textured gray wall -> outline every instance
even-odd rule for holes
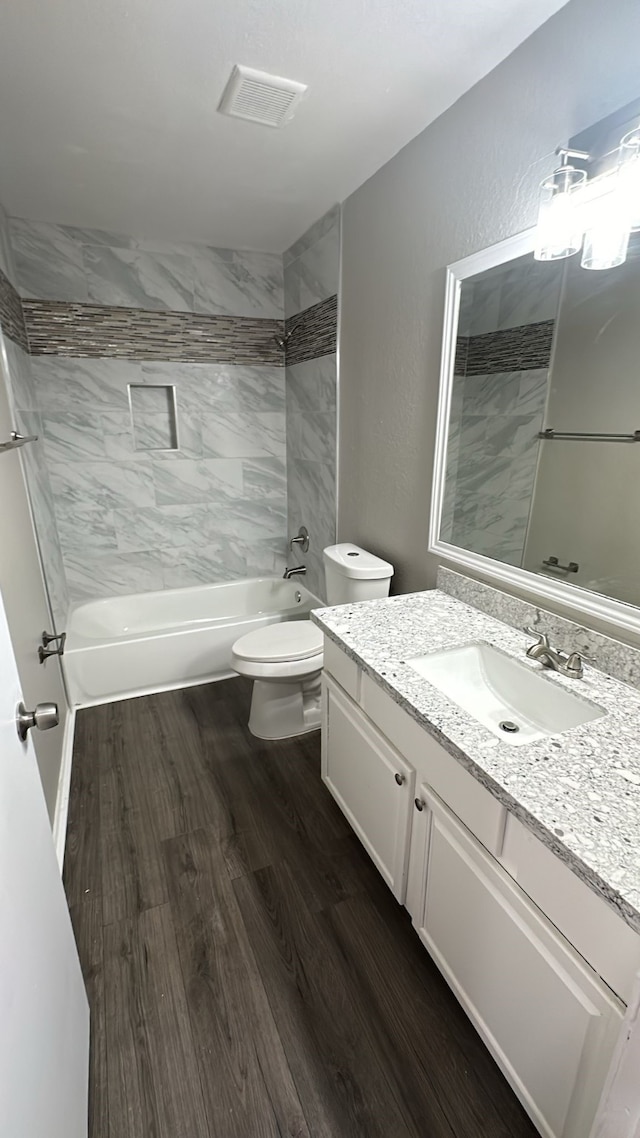
[[[435,583],[436,559],[426,553],[439,373],[446,265],[532,225],[535,220],[539,182],[554,165],[553,150],[569,137],[640,94],[637,47],[640,37],[640,4],[635,0],[573,0],[488,76],[363,185],[344,203],[340,359],[339,540],[351,540],[389,559],[396,567],[394,592],[422,589]]]

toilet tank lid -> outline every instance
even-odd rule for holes
[[[345,577],[360,579],[387,579],[393,577],[394,567],[389,563],[361,548],[351,543],[340,543],[324,549],[324,558],[326,564]]]

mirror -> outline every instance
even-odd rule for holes
[[[633,233],[626,262],[599,273],[581,268],[579,256],[551,262],[534,261],[532,231],[468,259],[449,269],[431,542],[432,551],[471,567],[518,584],[543,597],[553,597],[576,609],[594,612],[626,627],[640,619],[627,608],[640,605],[640,234]]]

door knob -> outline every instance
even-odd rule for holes
[[[22,700],[18,706],[16,716],[16,723],[18,735],[21,741],[25,741],[29,730],[34,727],[40,730],[47,730],[59,725],[59,713],[57,704],[53,702],[45,702],[37,704],[33,711],[27,711]]]

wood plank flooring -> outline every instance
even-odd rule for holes
[[[238,679],[80,711],[77,721],[65,873],[65,882],[92,1012],[90,1138],[534,1138],[537,1133],[413,931],[407,913],[397,905],[319,778],[319,734],[279,743],[260,743],[246,731],[251,685]]]

